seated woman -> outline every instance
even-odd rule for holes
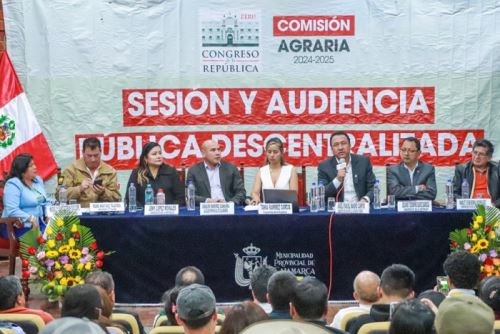
[[[230,308],[222,325],[219,334],[236,334],[240,333],[243,329],[254,323],[265,320],[268,320],[268,316],[265,312],[260,306],[253,302],[249,301],[245,301],[245,302],[235,305]]]
[[[15,231],[17,238],[32,228],[44,231],[45,227],[44,220],[44,207],[47,201],[43,180],[37,174],[37,169],[31,154],[23,153],[16,156],[13,160],[9,176],[4,188],[4,195],[3,199],[4,205],[4,210],[1,217],[19,217],[24,224],[24,227]],[[7,238],[7,233],[4,226],[0,232],[3,238]]]
[[[138,206],[144,206],[145,202],[145,191],[148,184],[151,184],[155,195],[160,188],[164,191],[166,204],[175,204],[184,205],[185,201],[185,193],[184,188],[179,179],[177,172],[175,168],[163,162],[162,151],[159,143],[149,142],[143,146],[141,155],[139,161],[138,167],[133,170],[129,178],[127,186],[127,190],[125,198],[128,204],[128,192],[131,182],[136,186],[136,200]]]
[[[281,189],[298,190],[298,176],[295,170],[294,166],[285,163],[283,142],[278,138],[272,138],[267,141],[265,148],[266,152],[266,165],[260,168],[256,175],[252,191],[252,206],[261,203],[261,194],[263,189]]]

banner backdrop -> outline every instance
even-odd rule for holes
[[[125,184],[145,141],[155,140],[161,143],[166,161],[174,166],[189,165],[200,159],[200,143],[211,136],[221,140],[226,160],[249,167],[260,166],[264,160],[263,144],[270,135],[279,135],[286,141],[287,159],[296,166],[308,165],[308,185],[316,176],[316,165],[329,154],[328,137],[332,131],[345,130],[350,133],[354,151],[371,157],[377,176],[385,182],[385,164],[399,162],[399,141],[406,136],[415,135],[422,140],[423,159],[436,164],[440,198],[447,178],[452,178],[454,163],[469,160],[472,143],[483,136],[500,146],[500,70],[500,6],[494,1],[388,1],[382,0],[313,2],[304,0],[282,2],[258,0],[238,1],[213,0],[126,1],[3,0],[9,52],[58,163],[62,168],[79,156],[81,140],[96,133],[104,144],[104,159],[120,170],[120,183]],[[246,189],[250,191],[254,173],[251,168],[245,175]]]

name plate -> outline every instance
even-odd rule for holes
[[[290,203],[260,203],[258,211],[259,214],[291,214],[293,213],[292,208],[292,204]]]
[[[335,205],[335,210],[337,214],[369,214],[370,210],[369,207],[369,203],[363,202],[337,202]]]
[[[101,203],[90,203],[90,213],[107,212],[122,212],[122,214],[125,210],[125,207],[123,202],[103,202]]]
[[[78,216],[82,215],[82,211],[81,206],[80,204],[67,204],[65,205],[54,205],[46,206],[46,213],[49,218],[55,215],[58,211],[62,210],[71,211],[75,213],[75,215],[79,215]]]
[[[178,215],[179,213],[179,205],[177,204],[166,204],[162,205],[145,205],[144,210],[144,214],[145,216],[152,215]]]
[[[478,198],[476,199],[457,199],[457,210],[475,210],[478,205],[491,206],[491,199]]]
[[[201,216],[208,215],[234,215],[235,210],[234,207],[234,203],[232,202],[229,202],[225,203],[200,203],[200,214]]]
[[[398,201],[397,206],[397,211],[400,212],[432,212],[432,202],[428,200],[412,200],[408,201]]]

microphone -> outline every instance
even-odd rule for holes
[[[345,169],[347,166],[346,162],[344,158],[340,158],[342,159],[339,159],[339,162],[336,167],[337,169],[338,170]]]

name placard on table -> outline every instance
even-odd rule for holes
[[[165,204],[161,205],[145,205],[144,210],[144,214],[145,216],[152,215],[178,215],[179,213],[179,205],[177,204]]]
[[[397,206],[397,211],[400,212],[432,212],[432,202],[428,200],[412,200],[408,201],[398,201]]]
[[[338,214],[368,214],[370,213],[369,204],[370,203],[362,202],[337,202],[335,205],[335,212]]]
[[[291,214],[293,213],[292,208],[292,204],[290,203],[260,203],[259,205],[258,214]]]
[[[200,203],[200,214],[201,216],[208,215],[234,215],[235,211],[233,202],[229,202],[225,203]]]
[[[98,203],[90,203],[90,205],[89,209],[90,213],[107,212],[123,212],[125,211],[125,207],[123,202],[102,202]]]
[[[463,199],[457,199],[457,210],[475,210],[478,205],[491,206],[491,200],[489,199],[482,198],[470,199],[467,198]]]
[[[64,205],[54,205],[46,206],[46,213],[49,218],[53,216],[60,210],[72,211],[73,212],[77,215],[82,215],[82,211],[81,206],[80,204],[68,204]]]

